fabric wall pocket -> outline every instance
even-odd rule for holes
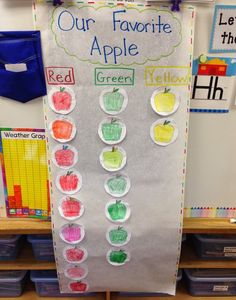
[[[24,103],[36,98],[47,94],[42,57],[40,34],[40,31],[14,31],[4,32],[0,31],[0,96],[12,99]]]

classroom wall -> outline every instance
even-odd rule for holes
[[[206,114],[190,113],[190,121],[188,150],[187,169],[186,194],[185,206],[205,206],[214,207],[218,206],[235,207],[236,185],[234,181],[236,177],[236,108],[232,100],[230,114]],[[42,99],[36,99],[26,104],[22,104],[11,100],[0,97],[0,127],[23,127],[44,128],[42,103]],[[33,23],[31,9],[31,0],[0,0],[0,30],[29,30],[33,28]],[[212,6],[197,6],[197,12],[195,34],[195,45],[194,56],[198,56],[202,53],[207,54],[213,14],[213,10]],[[223,1],[217,0],[216,4],[227,4],[236,5],[236,0],[227,0]],[[0,200],[4,196],[0,194]]]

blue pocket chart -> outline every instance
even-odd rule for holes
[[[12,99],[24,103],[41,96],[46,95],[46,88],[43,65],[41,48],[40,31],[17,31],[1,32],[0,30],[0,96]]]

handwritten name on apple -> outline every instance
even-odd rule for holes
[[[81,7],[74,6],[64,9],[59,7],[54,11],[52,28],[58,42],[58,46],[66,49],[66,53],[77,57],[81,60],[86,60],[92,62],[97,62],[104,65],[112,64],[113,65],[139,63],[143,63],[149,59],[154,60],[159,58],[163,55],[167,56],[173,52],[173,48],[177,46],[181,40],[181,24],[173,14],[167,10],[148,9],[139,10],[130,8],[122,9],[107,6],[96,9],[93,7]],[[153,45],[153,51],[150,51],[150,45]],[[167,48],[164,41],[168,41]]]

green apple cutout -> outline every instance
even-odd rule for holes
[[[116,115],[120,113],[126,108],[128,101],[127,92],[123,89],[118,87],[114,87],[114,88],[109,87],[102,91],[102,92],[100,96],[100,105],[103,111],[108,114],[111,115]]]
[[[111,227],[107,232],[106,237],[108,242],[113,246],[122,246],[127,244],[130,241],[131,235],[129,231],[123,227],[119,226],[117,227]]]
[[[151,126],[150,131],[150,135],[154,143],[161,146],[166,146],[175,142],[178,136],[178,129],[176,124],[173,119],[159,119],[158,121],[154,122]]]
[[[130,260],[130,254],[125,250],[121,249],[117,250],[115,249],[111,249],[107,254],[107,259],[110,264],[116,266],[121,266],[123,265]]]
[[[172,87],[161,87],[153,92],[151,99],[151,105],[154,112],[158,114],[158,115],[167,116],[176,112],[179,106],[179,94],[176,88]]]
[[[107,144],[112,145],[120,143],[125,137],[126,135],[126,127],[125,125],[120,119],[112,117],[109,117],[101,122],[99,125],[98,134],[102,141]]]
[[[107,193],[114,197],[121,197],[125,195],[129,192],[130,186],[130,181],[129,177],[123,174],[115,174],[107,179],[105,182],[104,186]]]
[[[131,213],[129,204],[125,202],[122,202],[122,200],[117,200],[113,201],[109,201],[106,205],[105,212],[107,218],[111,221],[115,223],[122,223],[129,219]]]
[[[100,162],[103,168],[108,171],[116,171],[120,170],[125,166],[126,162],[126,154],[123,148],[119,147],[105,147],[100,155]]]

